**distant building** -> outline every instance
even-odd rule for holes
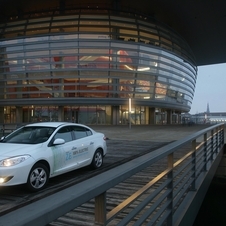
[[[226,123],[226,112],[215,112],[211,113],[203,112],[204,113],[200,113],[192,115],[191,114],[190,121],[191,119],[194,123],[199,124],[213,124],[222,123]]]
[[[192,115],[192,114],[187,113],[182,115],[182,123],[185,122],[192,122],[196,124],[213,124],[222,123],[226,123],[226,112],[210,112],[209,102],[208,104],[207,102],[207,108],[206,112],[198,113]]]
[[[206,113],[209,114],[210,112],[209,103],[207,103],[207,109]]]

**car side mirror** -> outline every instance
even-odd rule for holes
[[[66,143],[65,142],[65,140],[60,138],[58,138],[54,140],[53,145],[58,145]]]

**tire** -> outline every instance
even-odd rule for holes
[[[95,169],[100,168],[102,166],[103,162],[103,155],[102,150],[99,149],[98,148],[94,154],[93,159],[91,165],[92,168]]]
[[[48,182],[49,178],[49,171],[47,167],[44,164],[40,163],[36,163],[32,168],[29,174],[27,181],[27,188],[31,191],[36,192],[41,190],[45,188]]]

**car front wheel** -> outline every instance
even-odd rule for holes
[[[40,163],[36,163],[32,168],[29,174],[27,181],[27,186],[30,191],[38,191],[46,187],[47,184],[49,179],[49,171],[47,167],[44,164]]]
[[[102,166],[103,162],[103,155],[102,150],[98,149],[98,151],[97,149],[93,157],[93,159],[91,165],[92,168],[95,169],[100,168]]]

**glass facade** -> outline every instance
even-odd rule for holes
[[[128,124],[128,98],[132,99],[131,121],[135,124],[150,124],[150,109],[154,109],[156,117],[155,123],[166,120],[157,120],[160,116],[158,108],[162,112],[172,111],[172,120],[175,113],[188,112],[190,109],[195,89],[197,70],[192,52],[184,40],[162,24],[154,23],[137,15],[123,13],[115,15],[108,10],[83,12],[81,9],[73,12],[66,12],[63,16],[55,12],[43,17],[30,15],[24,20],[15,20],[0,25],[0,96],[1,100],[0,107],[4,113],[3,123],[13,122],[51,121],[62,120],[80,122],[86,124]]]

